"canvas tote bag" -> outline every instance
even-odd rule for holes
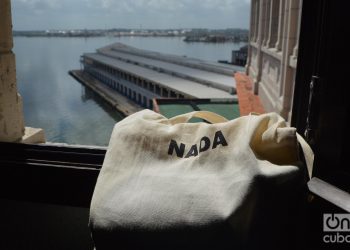
[[[288,249],[293,240],[294,227],[298,218],[297,211],[304,189],[307,169],[310,174],[314,155],[310,148],[296,132],[295,128],[288,127],[285,121],[278,115],[274,113],[244,116],[230,121],[214,113],[203,111],[192,112],[168,119],[161,115],[149,110],[143,110],[126,118],[115,125],[103,165],[96,184],[91,204],[89,223],[96,249],[266,249]],[[301,143],[309,170],[299,160],[298,138]],[[209,122],[187,123],[193,117],[201,118]]]

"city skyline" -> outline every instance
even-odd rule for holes
[[[249,18],[250,0],[131,0],[120,0],[116,1],[110,0],[12,0],[13,30],[20,30],[72,29],[108,29],[116,27],[135,29],[176,29],[197,28],[220,29],[230,28],[230,27],[247,29],[249,25]]]

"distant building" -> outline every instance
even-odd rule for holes
[[[246,72],[253,80],[253,87],[254,91],[260,98],[266,111],[270,112],[275,111],[290,121],[297,61],[299,33],[299,28],[300,24],[302,0],[251,0],[250,30],[250,35],[248,47],[248,58]]]
[[[231,63],[235,65],[244,66],[246,65],[248,53],[248,45],[242,47],[238,50],[236,50],[232,51]]]
[[[235,67],[231,65],[227,65],[190,58],[164,54],[137,49],[120,43],[116,43],[109,46],[98,49],[96,53],[88,53],[83,55],[81,59],[85,72],[89,74],[112,89],[120,93],[141,106],[148,108],[152,108],[152,102],[153,98],[200,98],[223,99],[235,99],[235,88],[236,83],[233,75],[236,71]]]

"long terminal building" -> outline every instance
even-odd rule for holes
[[[243,69],[240,67],[210,62],[197,59],[166,54],[150,51],[142,50],[119,43],[116,43],[99,49],[94,53],[86,53],[81,57],[81,61],[84,71],[88,73],[101,82],[140,105],[146,108],[152,108],[154,98],[208,98],[218,100],[229,100],[236,99],[236,83],[233,76],[235,72]]]

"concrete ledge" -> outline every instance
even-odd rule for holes
[[[57,147],[72,148],[76,148],[93,149],[97,149],[106,150],[109,148],[106,146],[90,145],[76,144],[72,144],[56,142],[46,142],[45,145],[53,146]]]
[[[37,128],[25,127],[25,133],[20,142],[23,143],[33,144],[38,143],[45,143],[45,137],[44,130],[40,128]]]

